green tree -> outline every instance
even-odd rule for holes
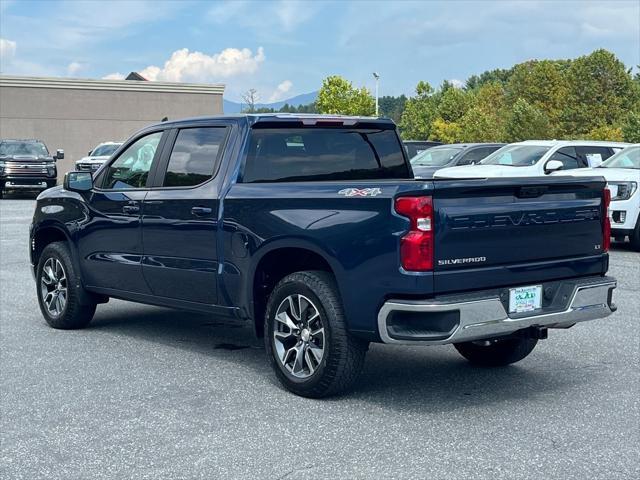
[[[506,126],[506,132],[507,140],[511,142],[533,139],[544,139],[549,138],[551,128],[547,115],[542,111],[525,100],[521,98],[515,102]]]
[[[323,81],[322,86],[318,93],[316,104],[319,113],[370,116],[375,114],[375,101],[373,97],[365,87],[355,89],[350,81],[336,75],[327,77]]]
[[[436,118],[432,123],[431,127],[430,138],[433,140],[441,141],[445,143],[456,143],[462,141],[462,129],[459,123],[453,122],[448,122],[440,118]]]
[[[432,123],[435,118],[437,105],[434,96],[434,90],[428,82],[420,81],[416,87],[416,94],[407,100],[405,106],[399,125],[403,138],[414,140],[425,140],[429,138]]]
[[[512,69],[494,69],[496,70],[486,71],[478,75],[473,75],[466,80],[466,89],[474,90],[488,83],[493,83],[506,84],[513,72]]]
[[[437,113],[440,118],[446,122],[455,122],[459,121],[470,107],[472,103],[472,95],[461,89],[451,86],[445,90],[440,97],[437,109]]]
[[[495,117],[478,106],[474,106],[467,111],[460,121],[461,137],[459,141],[470,142],[493,142],[501,140],[495,124]]]
[[[621,128],[608,125],[604,125],[602,126],[596,127],[589,132],[585,137],[591,140],[616,141],[623,141],[623,133]]]
[[[384,96],[379,99],[379,109],[381,115],[393,119],[397,124],[400,120],[406,104],[407,98],[405,95],[401,95],[397,97],[391,96]]]
[[[514,105],[520,97],[544,113],[548,118],[553,128],[552,129],[555,136],[561,136],[560,118],[566,106],[569,87],[566,74],[566,62],[561,62],[546,60],[538,61],[534,60],[516,65],[506,87],[508,104]]]
[[[621,128],[624,141],[634,143],[640,143],[640,111],[631,111],[627,116]]]
[[[605,125],[615,125],[621,122],[637,101],[637,96],[631,75],[620,60],[612,53],[603,49],[593,51],[590,55],[580,57],[574,60],[567,70],[568,92],[566,107],[563,112],[564,128],[571,135],[584,135],[596,128]]]

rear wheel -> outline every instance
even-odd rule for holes
[[[341,301],[333,278],[330,274],[320,271],[308,271],[290,274],[277,284],[268,301],[265,323],[265,348],[271,364],[278,378],[285,388],[296,394],[307,397],[318,398],[336,394],[349,388],[356,380],[362,368],[367,348],[366,343],[352,337],[347,330]]]
[[[47,323],[52,327],[58,329],[76,329],[86,327],[93,317],[96,307],[96,302],[81,303],[79,298],[84,294],[78,275],[75,270],[69,249],[64,242],[55,242],[46,246],[39,259],[36,278],[38,299],[41,311]]]
[[[453,344],[459,353],[473,364],[483,366],[503,366],[517,362],[525,358],[532,352],[536,345],[538,340],[534,338],[524,337],[515,337],[517,338],[495,339],[490,339]]]

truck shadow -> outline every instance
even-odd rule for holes
[[[428,410],[441,413],[491,404],[530,402],[538,398],[559,398],[580,385],[592,381],[593,369],[576,365],[565,357],[557,358],[553,352],[534,351],[531,356],[517,364],[498,368],[483,368],[473,366],[457,353],[452,346],[405,348],[373,345],[368,355],[365,369],[353,396],[399,412],[419,412]]]
[[[611,245],[610,246],[610,250],[615,251],[620,251],[637,252],[632,246],[630,242],[628,241],[620,242],[612,241]]]
[[[452,346],[436,347],[403,347],[372,344],[367,356],[363,373],[353,390],[345,395],[324,400],[328,405],[334,402],[371,403],[379,408],[408,412],[447,412],[484,405],[526,401],[552,394],[556,398],[582,384],[589,383],[596,372],[591,368],[576,364],[564,356],[555,359],[555,350],[538,350],[519,364],[505,368],[487,369],[473,367],[455,352]],[[259,388],[270,389],[263,395],[290,398],[293,405],[315,401],[287,395],[277,382],[265,358],[262,341],[252,338],[251,326],[244,326],[210,316],[142,306],[132,305],[130,309],[101,307],[89,330],[106,334],[124,335],[170,347],[185,350],[210,357],[212,369],[218,368],[223,361],[227,370],[238,367],[237,375]]]

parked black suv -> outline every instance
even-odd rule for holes
[[[0,199],[4,191],[11,190],[43,190],[55,186],[57,182],[57,175],[56,160],[65,158],[63,150],[58,150],[52,157],[43,141],[32,139],[20,140],[14,139],[0,140]]]

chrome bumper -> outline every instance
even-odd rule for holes
[[[508,314],[498,296],[478,299],[476,294],[472,300],[464,301],[464,297],[457,296],[456,302],[436,301],[390,300],[384,303],[378,314],[378,324],[379,334],[383,342],[393,344],[409,344],[438,345],[463,342],[505,335],[528,327],[567,328],[576,323],[606,317],[615,311],[615,306],[611,303],[612,291],[617,285],[616,280],[608,276],[597,279],[589,279],[581,283],[576,283],[564,309],[545,313],[544,310],[528,314]],[[424,319],[446,315],[457,320],[450,320],[451,329],[447,331],[442,330],[432,335],[422,335],[415,331],[408,335],[397,335],[389,329],[388,321],[395,312],[410,312]]]

